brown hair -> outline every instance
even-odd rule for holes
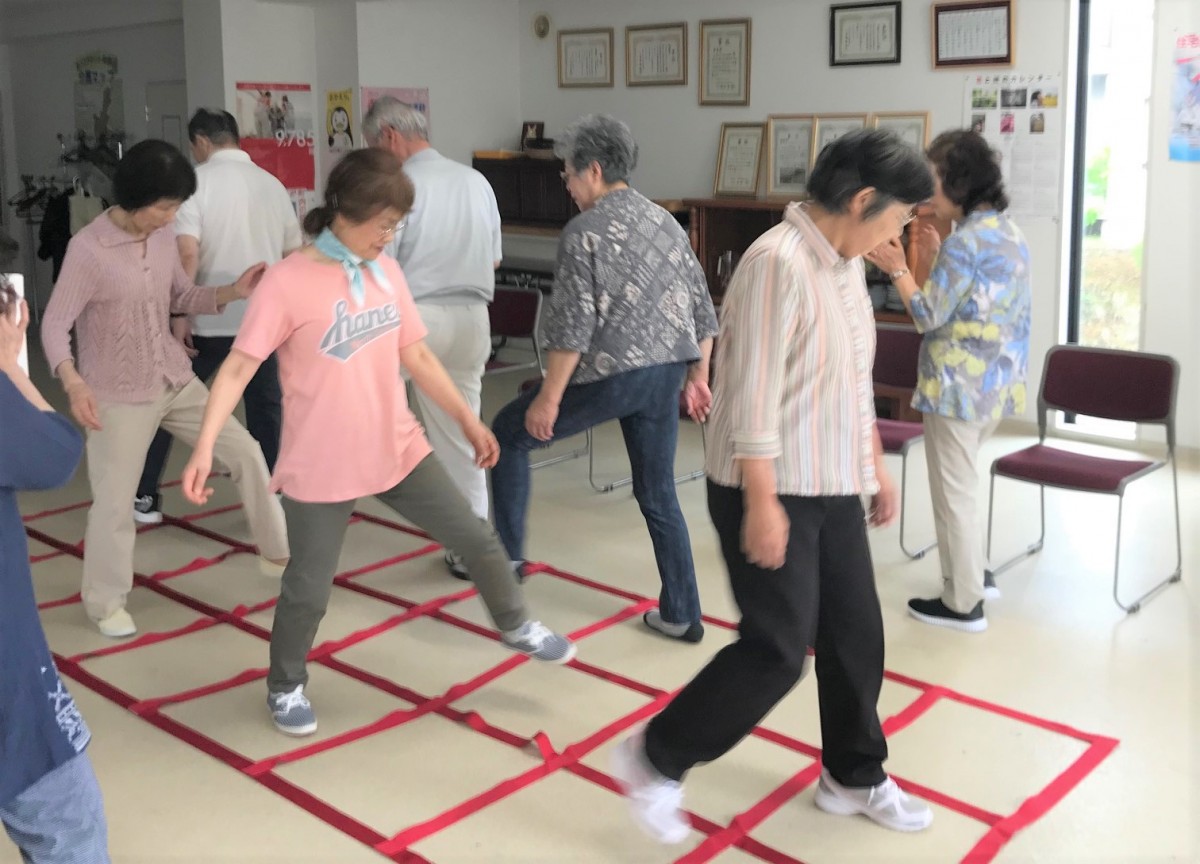
[[[935,138],[926,151],[927,157],[937,170],[945,197],[968,214],[981,204],[989,204],[999,211],[1005,211],[1010,204],[1004,185],[999,156],[979,133],[969,130],[951,130],[942,133]]]
[[[313,209],[306,214],[303,227],[307,234],[315,236],[331,225],[337,214],[358,225],[390,207],[406,215],[412,207],[414,196],[412,183],[403,171],[399,159],[389,151],[376,148],[354,150],[344,156],[332,170],[327,181],[324,205]]]

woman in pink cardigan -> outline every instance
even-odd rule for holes
[[[125,608],[133,577],[134,495],[148,446],[159,425],[191,444],[196,440],[208,392],[194,374],[182,345],[170,335],[169,320],[174,314],[213,313],[235,299],[248,297],[264,269],[261,264],[249,269],[234,284],[217,287],[197,287],[182,269],[171,224],[178,208],[196,189],[195,171],[177,148],[164,141],[146,140],[132,147],[117,167],[113,183],[116,205],[73,236],[42,324],[43,345],[51,369],[63,382],[73,416],[87,431],[88,474],[93,498],[86,527],[82,591],[84,609],[105,636],[122,637],[136,634],[136,626]],[[282,509],[268,489],[269,475],[259,446],[242,426],[231,418],[217,439],[216,454],[239,488],[255,543],[272,571],[286,563],[289,554]],[[79,358],[72,355],[70,333],[74,327]]]

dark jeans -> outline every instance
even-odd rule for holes
[[[742,614],[738,640],[720,651],[646,728],[646,755],[658,772],[677,781],[696,764],[717,759],[740,742],[799,681],[808,646],[815,646],[824,764],[837,782],[850,787],[868,787],[883,782],[887,747],[876,710],[883,677],[884,643],[880,606],[875,589],[862,505],[859,497],[780,497],[791,524],[785,563],[780,570],[765,570],[749,563],[741,549],[742,491],[708,482],[709,508],[729,571],[733,594]]]
[[[524,560],[525,527],[530,493],[529,452],[583,432],[608,420],[619,419],[632,471],[632,488],[648,527],[661,580],[660,607],[663,619],[673,624],[699,621],[701,613],[689,534],[679,506],[673,477],[679,419],[679,397],[687,367],[683,362],[629,371],[597,382],[568,386],[564,392],[551,443],[538,441],[525,430],[525,415],[538,390],[528,391],[501,409],[492,425],[500,446],[500,457],[491,474],[495,523],[501,539],[513,561]]]
[[[246,428],[261,447],[269,471],[273,472],[278,454],[281,429],[282,399],[276,355],[272,354],[261,365],[246,387],[243,398],[245,404]],[[211,337],[193,336],[193,343],[199,354],[192,359],[193,372],[206,385],[232,351],[234,337]],[[157,494],[172,442],[172,436],[160,428],[150,446],[137,492],[138,497]]]

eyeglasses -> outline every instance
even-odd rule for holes
[[[406,223],[406,219],[403,219],[393,225],[389,225],[379,229],[379,238],[384,239],[390,236],[394,237],[397,234],[404,230]]]
[[[906,227],[917,217],[916,208],[914,207],[907,212],[902,218],[901,223],[902,228]]]

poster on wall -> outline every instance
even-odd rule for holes
[[[315,202],[315,152],[316,136],[314,95],[309,84],[238,82],[236,86],[236,117],[241,134],[241,146],[255,163],[279,179],[290,193],[300,219]]]
[[[79,56],[75,61],[76,77],[74,88],[74,109],[76,133],[86,135],[89,139],[98,140],[111,136],[122,137],[124,133],[124,112],[122,83],[118,75],[118,60],[115,55],[102,52],[94,52]]]
[[[322,182],[326,181],[333,167],[342,157],[356,146],[357,131],[354,120],[354,93],[352,88],[326,91],[325,108],[325,127],[321,142],[321,168]]]
[[[424,115],[428,125],[430,120],[429,97],[428,87],[414,88],[386,87],[375,87],[363,86],[361,90],[361,106],[364,117],[374,102],[381,96],[390,96],[413,107]]]
[[[1175,161],[1200,162],[1200,34],[1188,34],[1177,37],[1173,56],[1174,74],[1170,114],[1171,124],[1169,139],[1169,159]]]
[[[1060,198],[1063,164],[1065,124],[1064,93],[1060,74],[1032,74],[999,73],[995,74],[970,74],[965,77],[963,126],[980,133],[1001,156],[1001,167],[1011,201],[1009,210],[1014,216],[1057,217],[1061,214]]]

